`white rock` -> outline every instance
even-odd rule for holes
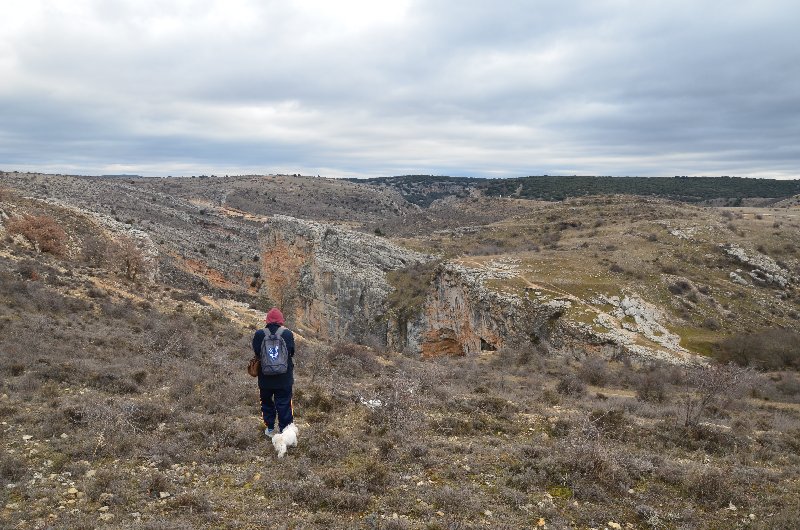
[[[727,246],[723,245],[723,248],[726,253],[740,262],[753,268],[754,272],[758,271],[757,276],[763,275],[766,282],[777,284],[780,288],[785,288],[796,280],[789,271],[784,269],[768,256],[757,251],[747,251],[735,244]],[[736,271],[741,273],[741,270]]]
[[[169,497],[172,495],[168,492],[162,492],[164,491],[160,492],[159,493],[159,497],[160,499],[164,499]]]
[[[742,285],[749,285],[749,283],[745,279],[735,272],[730,272],[729,276],[732,282]]]

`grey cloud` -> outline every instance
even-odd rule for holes
[[[539,172],[668,175],[675,173],[799,176],[800,49],[792,42],[800,7],[791,2],[635,2],[611,0],[593,2],[433,1],[412,3],[403,21],[347,33],[277,2],[242,2],[244,12],[225,12],[220,1],[192,4],[162,2],[96,2],[92,17],[78,19],[52,13],[28,31],[15,33],[10,43],[18,66],[9,70],[0,60],[0,73],[13,82],[0,92],[0,164],[86,164],[98,167],[119,162],[151,168],[159,163],[215,167],[298,167],[358,175],[430,172],[470,175],[525,175]]]

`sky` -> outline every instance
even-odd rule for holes
[[[661,176],[688,175],[800,178],[800,47],[797,40],[800,5],[796,0],[557,0],[336,0],[0,0],[0,169],[57,173],[166,175],[298,173],[334,177],[364,177],[418,174],[489,177],[572,174]]]

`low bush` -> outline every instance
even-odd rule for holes
[[[733,400],[741,396],[750,387],[755,375],[751,369],[737,366],[733,364],[725,365],[712,364],[708,366],[697,366],[687,369],[687,384],[681,396],[681,404],[684,410],[683,417],[685,427],[697,426],[702,416],[712,409],[720,409],[725,407]]]
[[[9,483],[12,483],[23,478],[27,472],[28,465],[25,459],[15,454],[4,453],[0,458],[0,480],[3,486]]]
[[[687,477],[686,484],[687,490],[699,501],[707,505],[711,508],[718,508],[731,501],[732,489],[729,476],[721,470],[714,467],[708,467],[695,470]]]
[[[359,377],[365,373],[375,374],[380,372],[380,364],[377,360],[374,353],[362,346],[351,343],[344,343],[340,342],[333,347],[328,354],[328,360],[331,365],[337,366],[339,370],[347,374],[352,377]]]
[[[667,399],[667,387],[665,381],[665,373],[656,370],[647,372],[640,377],[636,383],[636,397],[641,401],[655,403],[664,403]]]
[[[786,329],[772,329],[750,334],[738,334],[730,337],[721,342],[717,347],[716,356],[721,362],[733,362],[741,366],[750,366],[768,370],[777,370],[787,368],[800,370],[800,335],[797,331]]]
[[[607,363],[605,360],[594,357],[590,357],[583,362],[578,372],[581,379],[588,384],[598,386],[604,386],[608,381],[609,377]]]
[[[560,394],[568,396],[582,396],[586,394],[587,390],[586,384],[574,374],[570,373],[560,377],[555,390]]]
[[[678,280],[668,285],[668,289],[671,294],[678,296],[692,292],[692,286],[688,281],[684,280]]]
[[[67,251],[67,234],[57,221],[53,217],[45,215],[38,216],[28,215],[21,216],[10,219],[6,224],[7,231],[11,234],[19,234],[31,243],[38,251],[52,254],[57,256],[61,256]]]

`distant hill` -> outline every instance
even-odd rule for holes
[[[491,179],[422,175],[409,175],[396,177],[365,179],[360,182],[394,188],[402,194],[407,201],[424,206],[429,205],[432,201],[447,195],[465,195],[474,190],[489,196],[497,196],[556,201],[574,197],[609,194],[614,195],[624,194],[660,197],[687,202],[700,202],[718,199],[729,199],[730,205],[740,205],[741,199],[756,198],[784,199],[800,193],[800,180],[783,180],[730,177],[688,177],[680,176],[668,178],[654,177],[568,176],[534,176],[504,179]]]

